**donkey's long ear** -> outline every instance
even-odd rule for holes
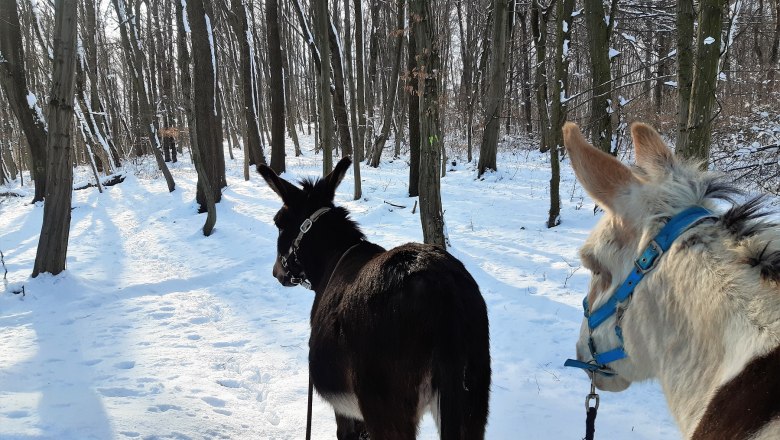
[[[563,129],[565,146],[577,177],[585,189],[598,203],[612,212],[616,212],[616,199],[621,190],[638,181],[633,175],[630,169],[614,157],[590,145],[585,139],[576,124],[567,121]]]
[[[655,129],[646,124],[637,122],[632,124],[630,129],[635,150],[637,164],[642,168],[652,177],[659,177],[665,175],[675,160],[672,152]]]
[[[334,200],[336,190],[342,181],[352,162],[351,157],[346,156],[338,162],[333,170],[323,179],[326,183],[326,190],[325,197],[330,201]]]
[[[257,170],[265,180],[269,186],[282,200],[284,204],[289,205],[302,193],[302,190],[285,180],[281,178],[269,167],[265,165],[260,165]]]

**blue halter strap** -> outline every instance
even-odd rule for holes
[[[717,217],[711,212],[700,206],[692,206],[671,218],[637,258],[634,263],[634,268],[603,306],[591,312],[586,296],[583,301],[584,314],[587,321],[590,333],[613,315],[618,313],[619,305],[631,297],[636,287],[646,275],[656,267],[660,258],[680,235],[704,219]],[[589,348],[593,359],[587,362],[571,359],[565,361],[564,366],[580,368],[592,372],[608,376],[615,375],[614,371],[609,368],[607,364],[627,357],[623,344],[622,328],[616,324],[615,329],[620,345],[613,349],[603,352],[598,352],[592,337],[589,338]]]

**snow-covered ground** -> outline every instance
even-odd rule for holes
[[[205,216],[195,214],[195,172],[187,158],[171,167],[178,189],[169,194],[159,173],[148,171],[151,162],[134,167],[126,181],[99,194],[95,188],[75,192],[67,272],[30,279],[44,209],[27,204],[30,198],[0,198],[0,247],[9,271],[7,284],[0,286],[0,439],[201,439],[303,439],[306,412],[308,319],[313,293],[302,288],[283,288],[271,274],[277,234],[271,220],[281,203],[257,173],[243,181],[240,150],[235,161],[228,161],[228,185],[219,206],[215,233],[206,239],[200,231]],[[488,439],[578,439],[584,436],[585,398],[590,385],[582,371],[562,368],[564,359],[573,355],[582,315],[579,307],[590,275],[580,264],[576,251],[595,222],[592,203],[576,184],[567,162],[562,166],[562,225],[553,229],[544,228],[548,206],[549,165],[546,156],[530,149],[514,148],[499,154],[499,170],[478,181],[472,164],[454,164],[442,182],[442,196],[452,253],[463,261],[479,284],[489,307],[493,377]],[[415,200],[406,196],[408,165],[404,159],[391,161],[388,156],[379,169],[362,168],[364,199],[352,201],[354,182],[350,172],[337,192],[336,202],[349,208],[369,239],[387,247],[422,239],[418,214],[411,213]],[[602,439],[671,439],[680,437],[657,384],[636,384],[622,394],[602,393],[596,435]],[[312,152],[312,138],[303,137],[305,157],[287,156],[288,180],[320,174],[320,158]],[[335,439],[335,424],[329,405],[318,399],[314,403],[313,438]],[[431,417],[425,416],[418,438],[438,439]],[[24,285],[25,295],[13,294]]]

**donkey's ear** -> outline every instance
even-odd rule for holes
[[[285,180],[281,178],[269,167],[263,164],[258,167],[258,171],[270,187],[282,200],[284,204],[288,205],[303,192],[302,190]]]
[[[675,161],[672,152],[655,129],[645,123],[632,123],[630,130],[636,154],[636,160],[637,164],[652,176],[655,177],[665,175],[670,166]]]
[[[326,196],[331,202],[335,196],[335,191],[342,181],[352,162],[351,157],[346,156],[339,161],[331,172],[324,179],[326,183]]]
[[[570,158],[572,166],[578,179],[591,197],[604,207],[614,213],[616,209],[617,197],[621,191],[637,181],[630,169],[613,156],[594,147],[586,141],[576,124],[567,121],[563,128],[565,146]]]

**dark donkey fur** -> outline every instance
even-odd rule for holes
[[[332,205],[335,191],[352,161],[344,157],[327,177],[316,181],[303,181],[303,190],[278,177],[270,168],[261,167],[260,173],[285,204],[273,219],[279,229],[278,252],[273,274],[284,285],[292,285],[293,271],[301,270],[311,283],[315,296],[312,308],[309,365],[311,378],[318,393],[335,408],[339,439],[358,439],[367,432],[373,440],[390,439],[394,440],[415,439],[420,416],[429,409],[433,412],[442,439],[474,440],[483,438],[487,419],[490,378],[489,332],[486,305],[474,280],[459,261],[439,246],[410,243],[388,250],[368,241],[344,208]],[[295,259],[283,266],[281,257],[287,254],[303,222],[322,207],[331,208],[316,220],[300,242]]]

